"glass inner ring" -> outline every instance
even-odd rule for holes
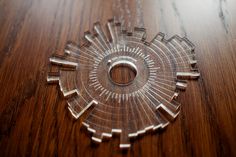
[[[109,68],[108,73],[110,80],[115,84],[121,86],[126,86],[132,83],[137,75],[137,68],[134,63],[131,62],[126,60],[120,60],[111,64]]]

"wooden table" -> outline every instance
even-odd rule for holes
[[[81,121],[72,119],[67,109],[67,105],[57,86],[47,84],[46,79],[49,63],[48,58],[55,52],[62,52],[66,41],[70,40],[80,42],[84,31],[91,30],[94,22],[99,21],[105,25],[108,19],[122,13],[117,7],[118,0],[8,0],[0,0],[0,134],[0,156],[123,156],[229,156],[236,156],[236,44],[236,2],[232,0],[154,0],[121,1],[119,7],[128,12],[124,12],[124,19],[131,21],[132,27],[136,24],[144,24],[147,30],[147,41],[149,41],[160,31],[166,34],[167,39],[175,34],[188,37],[196,46],[196,55],[201,76],[198,81],[189,81],[187,90],[181,94],[178,100],[182,105],[181,113],[175,121],[164,131],[158,134],[148,134],[138,139],[132,144],[132,148],[125,152],[118,149],[119,138],[115,138],[99,145],[91,144],[91,139],[86,130],[81,128]]]

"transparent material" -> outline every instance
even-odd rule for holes
[[[115,134],[120,135],[120,148],[130,148],[130,139],[144,134],[149,131],[153,131],[165,128],[171,120],[175,119],[179,113],[180,105],[176,100],[179,92],[184,90],[187,86],[186,80],[199,78],[199,74],[196,67],[196,62],[194,52],[194,46],[188,39],[174,36],[168,40],[164,39],[164,33],[158,33],[150,43],[145,41],[146,34],[144,28],[134,28],[132,32],[127,32],[121,27],[120,23],[115,23],[110,19],[107,24],[108,31],[105,33],[99,23],[94,23],[94,35],[89,32],[85,32],[84,37],[84,43],[79,46],[71,42],[68,42],[63,55],[54,55],[50,57],[50,62],[53,70],[48,74],[47,82],[52,83],[58,83],[61,91],[67,100],[69,112],[77,119],[83,116],[83,124],[92,135],[92,141],[99,143],[105,139],[110,138]],[[127,74],[119,72],[113,75],[116,68],[125,68],[129,71]],[[127,75],[133,72],[132,76],[119,76],[122,75]]]

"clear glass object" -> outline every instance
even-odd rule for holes
[[[175,119],[179,113],[180,109],[180,105],[176,100],[179,92],[184,90],[187,86],[186,80],[193,79],[197,79],[200,75],[197,70],[193,44],[188,39],[174,36],[166,41],[163,33],[159,33],[149,42],[145,41],[146,35],[144,28],[134,28],[132,32],[128,32],[119,24],[110,19],[107,24],[108,30],[106,34],[98,22],[94,24],[94,33],[85,32],[84,37],[84,43],[79,46],[73,42],[68,42],[63,55],[52,55],[49,60],[52,66],[59,71],[50,71],[46,80],[50,83],[58,83],[61,91],[67,100],[69,110],[74,118],[78,119],[83,115],[83,124],[92,135],[92,141],[99,143],[115,134],[120,135],[120,143],[119,147],[123,149],[130,147],[130,140],[148,132],[165,128],[171,120]]]

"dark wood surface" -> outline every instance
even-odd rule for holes
[[[132,144],[132,148],[126,152],[120,151],[118,147],[119,139],[115,138],[99,145],[91,144],[90,136],[87,131],[82,129],[80,120],[76,121],[72,119],[66,107],[66,103],[61,95],[57,86],[46,84],[46,78],[49,64],[48,59],[53,52],[62,52],[66,41],[70,40],[80,42],[84,31],[91,29],[94,22],[99,21],[104,25],[109,18],[122,14],[116,5],[118,1],[96,0],[0,0],[0,156],[168,156],[225,156],[229,157],[236,156],[236,48],[236,2],[232,0],[158,0],[128,1],[128,6],[121,0],[121,7],[124,11],[129,10],[130,14],[124,13],[126,20],[131,20],[131,27],[137,24],[146,26],[149,41],[160,31],[166,34],[168,38],[175,34],[186,36],[195,44],[199,70],[201,74],[200,80],[189,82],[187,90],[180,95],[179,101],[182,105],[181,112],[177,119],[162,132],[158,134],[150,134],[138,139]]]

